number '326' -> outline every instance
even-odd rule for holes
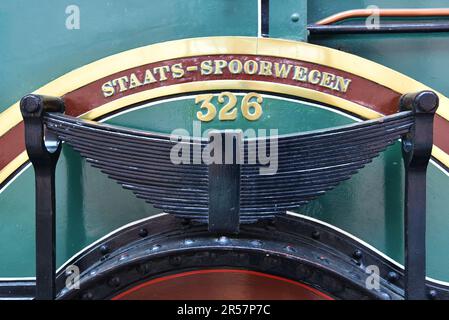
[[[243,97],[240,108],[242,114],[247,120],[252,121],[258,120],[263,114],[262,106],[263,100],[262,96],[258,93],[250,92]],[[237,106],[237,97],[231,92],[223,92],[218,95],[217,100],[221,107],[218,113],[218,119],[222,121],[231,121],[236,119],[238,114]],[[214,94],[204,94],[196,96],[195,101],[195,105],[201,103],[200,107],[202,110],[197,112],[197,118],[201,121],[208,122],[213,120],[217,114],[217,107],[211,102]]]

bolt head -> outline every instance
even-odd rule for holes
[[[300,18],[300,15],[297,13],[293,13],[291,16],[291,21],[294,22],[298,22]]]
[[[398,281],[399,280],[399,276],[396,272],[392,271],[390,271],[387,276],[388,281],[393,283],[394,282]]]
[[[435,300],[438,296],[438,294],[436,290],[433,289],[429,291],[428,294],[429,298],[433,300]]]
[[[321,236],[319,231],[313,231],[312,234],[312,238],[316,240],[320,239],[320,235]]]
[[[439,100],[438,96],[435,93],[431,91],[422,91],[416,98],[415,102],[417,107],[423,111],[428,112],[434,111],[437,108]]]
[[[361,250],[358,249],[354,251],[353,254],[353,258],[357,260],[360,260],[363,256],[363,252],[362,254]]]
[[[147,236],[148,234],[148,233],[147,229],[143,228],[142,227],[139,231],[139,236],[142,237],[142,238]]]
[[[105,254],[109,253],[109,246],[105,244],[103,244],[102,246],[101,244],[100,250],[101,254],[105,255]]]
[[[23,112],[30,113],[38,112],[40,104],[40,100],[38,96],[31,95],[27,95],[21,99],[20,105]]]

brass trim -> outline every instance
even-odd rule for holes
[[[403,8],[401,9],[386,9],[374,8],[372,9],[358,9],[345,11],[337,13],[321,20],[316,23],[316,25],[328,25],[337,22],[352,18],[368,17],[374,14],[376,14],[382,17],[404,17],[408,18],[423,17],[449,17],[449,8],[432,8],[410,9]]]
[[[210,37],[206,38],[195,38],[165,42],[142,47],[130,50],[107,57],[91,63],[66,74],[33,92],[46,95],[62,96],[94,81],[124,70],[163,60],[194,56],[224,54],[243,54],[282,57],[324,65],[354,74],[387,87],[401,94],[415,91],[432,90],[423,84],[398,72],[366,59],[330,48],[314,45],[307,43],[276,39],[244,37]],[[16,125],[22,120],[19,109],[19,103],[17,102],[0,114],[0,136]],[[449,99],[438,92],[440,99],[440,107],[437,113],[449,121]]]
[[[244,37],[210,37],[208,38],[194,38],[160,43],[130,50],[110,56],[94,62],[68,73],[38,89],[34,93],[47,95],[62,96],[97,80],[121,71],[164,60],[195,56],[225,54],[245,54],[288,58],[327,66],[354,74],[389,88],[399,93],[404,93],[432,89],[398,72],[376,63],[360,57],[333,49],[301,42],[275,39]],[[175,94],[191,92],[224,89],[259,90],[268,92],[286,94],[325,103],[368,119],[372,119],[381,116],[378,112],[341,98],[317,91],[300,87],[268,82],[243,80],[218,80],[216,81],[205,81],[168,86],[145,91],[118,99],[89,111],[80,117],[87,119],[93,119],[132,104],[159,97]],[[0,136],[22,121],[18,101],[0,114]],[[27,154],[23,152],[0,171],[0,183],[27,161]],[[438,93],[440,100],[440,106],[437,113],[449,122],[449,99]],[[436,158],[449,168],[449,156],[435,145],[432,154]]]

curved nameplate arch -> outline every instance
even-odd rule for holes
[[[401,95],[405,93],[432,89],[406,76],[381,65],[357,56],[332,49],[306,43],[283,40],[245,37],[209,37],[171,41],[130,50],[107,57],[70,72],[38,89],[33,93],[64,97],[69,114],[93,120],[134,104],[163,97],[201,91],[228,90],[251,90],[291,96],[311,100],[325,104],[366,119],[370,119],[395,112]],[[4,182],[28,161],[27,156],[19,140],[14,148],[8,148],[7,143],[11,144],[12,137],[21,135],[23,130],[18,102],[0,114],[0,144],[3,150],[12,150],[0,161],[0,183]],[[449,127],[449,99],[440,94],[440,106],[436,120],[435,141],[433,156],[442,164],[449,168],[449,143],[442,133]],[[202,63],[213,64],[222,61],[229,63],[233,59],[243,63],[250,61],[258,63],[259,72],[242,72],[225,74],[224,68],[221,73],[203,74]],[[145,70],[159,68],[159,81],[137,79],[136,75],[144,77]],[[135,78],[133,87],[129,86],[125,88],[120,81],[121,77]],[[269,64],[273,69],[262,74],[263,66],[259,63]],[[161,73],[169,71],[174,65],[178,65],[177,70],[171,69],[172,79]],[[179,64],[183,64],[183,76],[180,77]],[[197,66],[191,72],[187,68]],[[115,86],[113,95],[109,90]],[[282,63],[286,66],[283,72]]]

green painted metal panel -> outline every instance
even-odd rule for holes
[[[99,238],[125,224],[161,212],[135,197],[130,191],[122,189],[119,185],[88,164],[74,151],[69,146],[64,146],[57,168],[56,176],[57,204],[57,260],[59,266],[77,252]],[[0,259],[0,277],[13,277],[32,276],[34,271],[34,170],[30,167],[0,194],[0,211],[1,215],[0,232],[0,251],[3,255]],[[128,127],[169,133],[175,128],[192,128],[192,115],[200,108],[194,104],[194,98],[170,102],[160,102],[149,107],[120,115],[107,121],[107,123],[121,125]],[[280,123],[284,123],[283,132],[303,131],[346,124],[352,121],[346,117],[325,109],[312,107],[310,105],[271,98],[265,98],[263,119],[269,119],[273,117]],[[267,122],[252,122],[240,121],[241,128],[266,128]],[[202,127],[206,129],[214,124],[210,124]],[[161,119],[170,119],[162,122]]]
[[[191,0],[187,1],[179,0],[162,1],[154,0],[136,0],[126,1],[118,0],[100,1],[80,0],[75,2],[80,10],[80,29],[70,30],[66,29],[66,20],[69,15],[65,13],[66,7],[75,3],[70,0],[45,0],[37,2],[33,0],[17,0],[13,1],[0,1],[0,111],[4,110],[26,94],[72,70],[104,57],[130,49],[165,41],[195,37],[232,35],[247,36],[257,36],[258,25],[257,0]]]
[[[228,35],[256,36],[258,28],[257,13],[257,0],[212,0],[171,1],[140,0],[126,1],[111,0],[106,2],[82,0],[76,2],[81,11],[81,30],[69,30],[65,29],[65,9],[73,1],[59,0],[34,1],[28,0],[0,2],[0,112],[25,94],[76,68],[109,55],[149,44],[192,37]],[[394,145],[349,181],[297,211],[332,224],[359,237],[401,263],[403,258],[402,209],[403,171],[399,145]],[[68,147],[64,147],[57,171],[58,209],[58,266],[87,245],[109,232],[127,223],[159,212],[146,204],[89,165]],[[446,57],[449,50],[449,34],[422,34],[418,35],[375,35],[325,36],[309,38],[311,42],[356,54],[388,66],[412,77],[448,95],[447,80],[448,65]],[[30,167],[12,183],[0,196],[0,277],[32,276],[34,272],[34,195],[33,171]],[[234,123],[221,123],[217,121],[203,125],[203,130],[212,127],[270,128],[279,127],[281,133],[330,127],[351,122],[346,116],[327,110],[268,97],[265,101],[264,117],[256,123],[250,123],[241,117]],[[373,4],[369,1],[353,0],[338,1],[330,0],[272,0],[270,6],[270,32],[272,37],[300,40],[307,39],[304,25],[341,11],[366,7]],[[449,282],[449,258],[447,258],[449,217],[447,205],[448,176],[432,164],[428,176],[428,275]],[[116,117],[106,122],[137,128],[168,132],[175,128],[190,128],[197,109],[192,99],[160,103]],[[415,7],[444,7],[448,5],[446,0],[381,0],[374,3],[382,8]],[[298,13],[298,21],[292,18],[293,13]]]
[[[405,34],[335,35],[312,36],[308,39],[312,43],[333,48],[360,56],[384,65],[411,77],[446,95],[449,95],[449,89],[447,85],[447,75],[449,71],[449,65],[447,61],[447,55],[449,51],[449,33],[424,33],[422,34]],[[313,23],[338,12],[354,9],[363,9],[374,4],[380,8],[435,8],[448,7],[448,1],[442,0],[423,1],[419,0],[382,0],[373,2],[366,0],[347,0],[343,1],[322,0],[318,1],[309,1],[308,10],[308,23]],[[355,21],[363,22],[364,18]]]
[[[307,41],[307,0],[276,0],[274,1],[270,1],[270,8],[269,19],[270,23],[269,30],[270,37],[288,39],[300,41]]]
[[[403,260],[402,208],[403,170],[400,147],[397,143],[368,165],[350,180],[343,183],[331,192],[302,208],[297,212],[325,221],[354,234],[399,262]],[[161,212],[143,202],[82,160],[70,147],[64,147],[57,171],[58,265],[60,265],[76,252],[105,234],[129,222]],[[34,201],[24,201],[24,197],[33,197],[33,173],[31,167],[0,195],[0,207],[2,211],[2,223],[0,227],[0,250],[8,259],[0,263],[0,276],[30,276],[34,274]],[[202,129],[238,126],[243,129],[252,128],[270,128],[272,123],[283,124],[279,133],[304,131],[347,124],[354,121],[346,116],[322,107],[271,97],[264,97],[264,113],[259,122],[249,122],[240,116],[233,125],[216,121],[202,125]],[[429,259],[428,263],[429,275],[436,278],[448,280],[449,259],[441,258],[449,244],[444,232],[449,226],[449,217],[441,213],[446,201],[444,194],[449,187],[447,176],[432,165],[429,171],[429,208],[428,227]],[[176,128],[193,129],[192,117],[199,109],[190,96],[178,100],[158,103],[119,115],[106,121],[110,124],[169,133]],[[211,102],[218,104],[215,97]],[[170,121],[160,121],[164,118]]]

